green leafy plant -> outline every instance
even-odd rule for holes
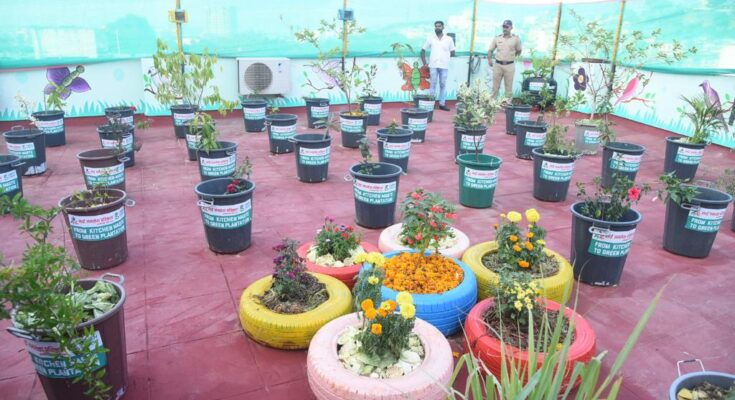
[[[550,79],[553,68],[558,64],[558,60],[553,60],[549,57],[545,57],[537,53],[533,50],[531,50],[530,59],[531,57],[531,68],[522,72],[521,74],[524,79],[533,77],[538,78]]]
[[[141,147],[140,141],[136,138],[132,137],[131,129],[134,127],[129,124],[123,122],[121,113],[115,113],[106,116],[108,123],[100,127],[100,128],[105,134],[110,136],[116,143],[114,150],[119,154],[123,154],[130,150],[126,149],[124,143],[125,136],[131,135],[131,140],[134,140],[131,148],[135,151],[139,151]],[[143,121],[139,121],[142,129],[147,129],[150,125],[150,120],[147,119]]]
[[[359,172],[363,174],[370,175],[374,174],[375,172],[380,166],[375,163],[370,148],[370,142],[366,135],[360,139],[359,144],[359,148],[362,159],[360,162],[360,167]]]
[[[692,98],[681,96],[681,98],[689,108],[679,107],[677,110],[683,118],[688,118],[692,124],[694,129],[693,136],[686,138],[681,138],[680,141],[692,144],[706,144],[710,142],[710,136],[717,131],[725,126],[724,121],[719,118],[722,111],[720,107],[716,104],[708,104],[703,95]]]
[[[572,110],[584,102],[584,95],[577,91],[574,95],[567,98],[557,98],[554,104],[554,108],[550,125],[547,132],[543,148],[545,154],[549,154],[571,156],[575,156],[579,153],[575,150],[573,141],[566,139],[568,128],[566,125],[562,126],[558,122],[560,116],[568,116]],[[544,111],[541,118],[544,118],[545,114]]]
[[[115,200],[111,194],[112,193],[103,186],[93,186],[91,189],[78,191],[73,194],[72,195],[69,202],[65,204],[64,208],[73,209],[84,209],[108,204]]]
[[[635,186],[634,182],[626,176],[617,176],[613,175],[614,184],[608,188],[601,187],[601,177],[595,177],[593,181],[597,192],[593,195],[587,195],[585,184],[581,182],[577,182],[577,196],[583,203],[580,209],[581,213],[588,217],[604,221],[615,222],[619,221],[628,210],[635,204],[651,189],[647,183],[640,186]]]
[[[665,185],[664,188],[658,189],[656,198],[663,200],[665,202],[669,199],[680,205],[692,202],[698,193],[697,187],[695,186],[685,184],[689,180],[682,180],[675,175],[675,171],[663,174],[659,177],[659,181]]]
[[[458,90],[458,96],[463,104],[463,108],[457,111],[454,121],[455,125],[471,129],[476,129],[484,126],[489,127],[494,124],[497,112],[500,108],[500,102],[493,98],[489,90],[487,90],[480,80],[476,80],[474,84],[469,86],[465,84],[461,84]]]
[[[493,226],[496,230],[496,235],[495,239],[498,246],[497,254],[499,259],[505,267],[505,269],[514,270],[525,270],[536,267],[542,258],[546,257],[543,251],[545,247],[545,243],[544,239],[546,231],[537,224],[540,217],[538,211],[532,208],[525,211],[526,218],[529,223],[526,233],[521,232],[520,224],[522,217],[520,213],[515,211],[500,215],[501,222]]]
[[[541,308],[537,301],[540,291],[537,283],[533,282],[528,274],[519,273],[509,270],[500,270],[498,285],[493,288],[494,302],[495,302],[494,309],[495,318],[500,321],[508,321],[511,328],[516,327],[526,327],[533,321],[538,321],[541,314]]]
[[[441,241],[447,238],[453,238],[454,234],[450,225],[453,219],[456,218],[455,206],[443,199],[439,193],[426,192],[421,187],[408,193],[400,206],[402,217],[402,224],[400,238],[411,248],[418,250],[418,253],[423,255],[430,247],[438,254]]]
[[[362,80],[362,90],[363,96],[368,97],[373,97],[377,95],[377,92],[374,86],[374,84],[377,74],[377,65],[373,64],[367,65],[367,64],[363,66],[362,70],[364,78]]]
[[[360,246],[362,235],[354,230],[354,227],[342,224],[338,225],[334,223],[334,219],[326,216],[322,227],[318,232],[314,240],[314,246],[316,249],[316,256],[332,255],[335,260],[343,260],[352,256],[352,251]]]

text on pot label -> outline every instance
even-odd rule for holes
[[[296,131],[296,125],[283,126],[270,125],[270,137],[275,140],[287,140],[293,137]]]
[[[383,157],[393,159],[401,159],[409,157],[411,145],[411,140],[403,143],[399,143],[383,142]]]
[[[618,231],[594,232],[588,250],[589,254],[605,257],[621,257],[627,255],[631,247],[634,235],[636,229],[632,229],[627,231]]]
[[[67,352],[62,352],[59,342],[47,342],[31,340],[26,339],[25,342],[27,350],[38,374],[50,378],[74,378],[81,375],[81,371],[74,367],[81,359],[81,357],[72,355]],[[96,353],[95,370],[107,365],[107,358],[105,352]],[[95,331],[89,349],[94,351],[95,347],[104,348],[99,331]]]
[[[9,171],[4,173],[0,173],[0,189],[2,189],[2,193],[6,194],[11,191],[18,190],[19,186],[18,176],[16,171],[17,170],[13,169]]]
[[[122,147],[125,153],[133,150],[133,135],[127,134],[122,137],[121,142]],[[102,148],[118,148],[118,141],[114,139],[101,139]]]
[[[186,134],[186,140],[188,149],[196,150],[199,146],[200,139],[201,137],[200,135]]]
[[[328,163],[330,158],[330,147],[316,149],[300,147],[299,150],[299,164],[304,165],[323,165]]]
[[[21,143],[14,143],[6,142],[7,149],[10,154],[17,156],[21,159],[31,159],[36,157],[36,152],[35,147],[33,142]]]
[[[363,105],[363,110],[367,112],[370,115],[379,115],[381,112],[382,107],[382,103],[370,103],[364,102]]]
[[[529,130],[526,134],[524,141],[524,146],[534,147],[538,147],[543,145],[546,137],[546,132],[530,132]]]
[[[520,112],[515,110],[513,118],[514,123],[520,121],[525,121],[530,119],[530,116],[531,112],[529,111]]]
[[[529,91],[540,92],[543,87],[545,83],[546,82],[531,81],[533,82],[529,82]]]
[[[125,212],[124,206],[117,210],[104,214],[89,216],[68,214],[69,223],[72,235],[75,239],[85,241],[98,241],[111,239],[124,233],[126,229]]]
[[[613,152],[610,162],[610,168],[616,170],[624,172],[637,172],[640,166],[642,155],[634,155],[616,152]]]
[[[499,173],[499,169],[491,170],[479,170],[465,167],[464,172],[463,186],[472,189],[484,189],[482,190],[493,189],[496,187]]]
[[[311,106],[310,108],[311,112],[311,116],[316,119],[327,118],[329,113],[329,107],[328,105],[326,106]]]
[[[181,126],[190,121],[194,119],[195,115],[194,113],[173,113],[174,125],[179,126]]]
[[[219,205],[205,206],[201,207],[204,224],[209,227],[220,229],[233,229],[243,227],[252,221],[252,209],[251,198],[246,201],[241,203],[230,205]]]
[[[583,136],[583,143],[586,144],[590,144],[595,145],[600,143],[600,132],[596,130],[585,130]]]
[[[124,163],[120,163],[113,166],[96,168],[84,166],[83,170],[86,181],[89,186],[102,185],[114,185],[122,183],[124,180]]]
[[[209,158],[201,156],[199,158],[200,169],[203,175],[210,176],[226,176],[230,175],[235,171],[236,165],[236,154],[231,155],[219,158]]]
[[[574,162],[570,163],[556,163],[544,160],[541,165],[540,178],[545,180],[557,182],[566,182],[570,180],[572,176],[575,164]]]
[[[428,117],[426,118],[408,118],[408,127],[415,132],[418,131],[425,131],[428,123]]]
[[[689,165],[698,165],[703,157],[704,152],[704,148],[698,149],[689,148],[683,147],[679,147],[676,154],[675,158],[675,162],[677,163]]]
[[[379,205],[395,203],[396,199],[397,191],[397,182],[379,183],[374,183],[366,182],[355,178],[353,186],[355,199],[363,203]]]
[[[479,150],[484,148],[486,135],[470,135],[462,134],[460,142],[460,150],[474,150],[478,149]]]
[[[350,119],[342,117],[340,119],[341,129],[343,132],[354,133],[363,133],[363,119]]]
[[[266,108],[264,107],[256,108],[252,108],[244,107],[244,115],[245,119],[250,120],[261,120],[265,118]]]
[[[418,108],[419,108],[423,110],[428,110],[430,111],[434,109],[435,105],[435,101],[433,100],[418,100]]]
[[[63,118],[59,119],[50,121],[36,120],[35,125],[46,134],[54,134],[61,133],[64,129],[64,119]]]
[[[698,209],[692,209],[689,211],[685,225],[685,228],[691,230],[699,232],[710,233],[718,231],[722,220],[726,213],[726,208],[716,209],[701,207]]]

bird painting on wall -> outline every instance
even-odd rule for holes
[[[626,86],[622,93],[618,97],[614,105],[615,107],[620,103],[627,103],[633,100],[639,100],[645,102],[645,100],[637,97],[643,89],[643,86],[641,80],[643,74],[636,73],[631,79]]]
[[[704,100],[708,107],[713,107],[720,110],[719,114],[717,116],[721,123],[724,130],[727,131],[729,126],[725,123],[724,113],[733,109],[733,105],[729,109],[723,110],[722,105],[718,92],[713,88],[708,80],[704,80],[699,86],[703,88],[704,94]],[[732,116],[730,122],[732,124]]]

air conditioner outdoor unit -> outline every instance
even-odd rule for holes
[[[260,94],[285,94],[291,90],[290,59],[286,58],[237,58],[238,66],[239,95]]]

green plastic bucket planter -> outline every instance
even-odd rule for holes
[[[412,142],[415,143],[422,143],[425,141],[425,137],[428,121],[428,111],[417,108],[401,108],[402,125],[413,131]]]
[[[408,167],[411,145],[411,140],[413,133],[410,129],[402,128],[396,128],[394,133],[390,135],[388,128],[377,129],[378,143],[378,149],[379,161],[396,165],[400,167],[404,173],[408,173]]]
[[[106,187],[125,191],[125,172],[124,163],[126,159],[124,155],[120,155],[115,149],[96,149],[78,153],[77,157],[80,162],[87,190],[96,187]]]
[[[295,146],[297,176],[300,181],[309,183],[322,182],[328,180],[328,171],[331,149],[331,137],[325,138],[323,134],[298,134],[291,139]]]
[[[351,115],[349,111],[340,112],[341,144],[344,148],[358,148],[359,146],[360,140],[366,136],[367,120],[369,114],[355,115]]]
[[[609,142],[603,146],[602,169],[602,186],[607,188],[612,186],[614,182],[613,174],[617,177],[621,176],[625,176],[634,182],[641,163],[642,156],[646,149],[643,146],[631,143],[617,142]]]
[[[556,202],[565,201],[568,193],[569,186],[577,158],[576,156],[546,154],[542,148],[536,148],[532,150],[534,165],[534,185],[533,194],[535,198],[543,201]]]
[[[368,228],[383,228],[394,224],[399,180],[402,172],[401,168],[393,164],[380,162],[371,164],[375,167],[372,175],[360,172],[362,164],[355,164],[350,169],[350,173],[353,183],[353,192],[356,214],[356,224]]]
[[[515,122],[516,140],[516,156],[519,158],[529,160],[532,158],[532,150],[543,146],[545,141],[547,130],[547,124],[543,122],[532,121],[528,120],[524,120]]]
[[[218,148],[213,150],[197,149],[197,156],[201,180],[206,181],[212,179],[231,176],[235,172],[237,157],[237,144],[232,142],[218,141]]]
[[[666,211],[663,240],[663,248],[672,253],[695,258],[704,258],[708,256],[727,210],[728,204],[734,199],[728,194],[718,190],[700,187],[696,187],[697,194],[691,202],[678,204],[669,198],[666,205]]]
[[[599,148],[601,132],[599,124],[587,122],[582,122],[581,120],[575,122],[575,134],[574,145],[576,150],[582,154],[593,155],[597,153]]]
[[[42,131],[35,129],[25,129],[21,126],[13,126],[10,130],[3,133],[8,153],[18,157],[22,163],[20,170],[23,175],[29,176],[42,174],[47,170],[45,146],[45,135]]]
[[[364,96],[360,98],[360,109],[368,114],[367,125],[372,126],[376,126],[380,125],[380,119],[381,115],[383,98],[378,96]]]
[[[46,147],[54,147],[63,145],[66,143],[65,136],[64,111],[59,110],[57,111],[44,111],[31,113],[36,120],[35,124],[38,129],[44,132],[45,136],[45,143]]]
[[[246,190],[236,193],[227,193],[227,187],[232,181],[231,177],[214,179],[199,183],[195,188],[201,213],[209,248],[216,253],[238,253],[250,247],[251,243],[252,221],[252,196],[255,189],[255,183],[246,179]]]
[[[664,173],[674,172],[675,176],[683,180],[693,180],[696,174],[699,165],[703,156],[706,145],[705,143],[699,144],[691,144],[684,142],[680,142],[678,137],[668,137],[666,140],[666,148],[664,168]]]
[[[461,154],[456,157],[456,161],[459,166],[459,201],[463,206],[475,208],[487,208],[492,206],[495,189],[497,185],[499,174],[499,169],[502,163],[502,158],[490,155],[469,153],[471,154]]]
[[[412,98],[414,99],[414,107],[423,110],[428,111],[427,122],[433,122],[433,113],[436,104],[436,100],[432,96],[428,95],[416,95]]]
[[[12,155],[0,154],[0,190],[0,196],[6,196],[12,199],[16,194],[20,193],[21,197],[23,196],[22,187],[22,170],[21,172],[22,162],[18,156]]]
[[[103,125],[96,128],[100,139],[101,147],[104,149],[118,149],[122,146],[122,151],[121,156],[126,158],[124,164],[125,168],[135,166],[134,136],[132,124],[126,127],[126,132],[122,133],[120,143],[118,143],[118,138],[111,125]]]
[[[304,98],[307,116],[307,120],[308,128],[312,129],[317,128],[317,126],[325,120],[329,118],[330,102],[328,98]]]
[[[270,152],[274,154],[281,154],[293,152],[293,144],[290,140],[295,135],[296,131],[297,116],[292,114],[272,114],[266,116],[266,125],[268,132]]]
[[[573,265],[574,275],[579,281],[596,286],[617,286],[621,278],[626,259],[632,244],[637,224],[642,220],[641,214],[635,210],[629,209],[622,217],[620,221],[612,222],[591,218],[581,213],[583,202],[576,202],[571,207],[572,217],[572,238],[570,259]]]
[[[178,138],[184,139],[188,130],[186,127],[187,123],[195,118],[195,114],[199,107],[188,105],[175,105],[170,107],[172,114],[172,121],[173,121],[175,137]]]
[[[243,115],[246,132],[261,132],[265,130],[265,121],[267,102],[263,100],[245,100],[241,102],[243,109]]]
[[[476,153],[482,153],[485,145],[487,128],[484,125],[476,128],[467,128],[454,125],[454,155],[455,157],[461,154]]]
[[[519,121],[525,121],[530,119],[532,106],[528,105],[505,105],[506,125],[506,134],[511,135],[516,135],[515,127],[515,123]]]

